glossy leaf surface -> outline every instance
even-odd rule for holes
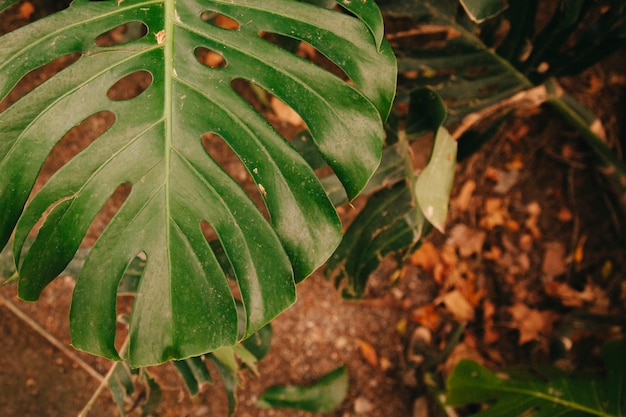
[[[325,261],[341,238],[341,224],[318,179],[303,159],[231,86],[232,81],[244,79],[269,92],[295,109],[307,124],[320,151],[352,199],[362,190],[379,163],[383,137],[381,121],[389,112],[395,86],[395,60],[387,44],[375,41],[375,33],[361,19],[294,0],[176,1],[170,0],[76,1],[67,9],[0,37],[0,98],[5,97],[21,77],[42,65],[75,52],[81,58],[0,113],[0,246],[4,246],[15,228],[14,252],[20,275],[18,293],[23,299],[35,300],[43,288],[68,265],[95,216],[120,185],[131,184],[131,192],[88,255],[74,291],[71,314],[72,344],[81,349],[117,360],[119,356],[114,345],[116,296],[120,280],[131,261],[141,254],[145,259],[130,324],[129,361],[134,367],[202,354],[251,335],[294,301],[296,283]],[[50,151],[70,129],[96,113],[110,112],[116,117],[110,128],[59,170],[26,205],[38,172]],[[210,133],[222,139],[234,151],[257,186],[269,214],[269,222],[241,188],[204,149],[202,137]],[[345,72],[355,86],[261,38],[259,33],[276,33],[310,43]],[[235,275],[246,313],[244,335],[239,334],[236,306],[223,269],[200,227],[206,222],[215,233]],[[111,29],[128,22],[142,22],[148,33],[121,45],[99,46],[96,39]],[[150,86],[132,99],[110,99],[108,93],[121,78],[139,72],[149,74]],[[223,65],[212,67],[196,58],[199,47],[223,57]],[[29,251],[22,244],[41,219],[45,219]],[[221,14],[236,22],[237,28],[219,27],[212,18]],[[375,14],[378,8],[370,1],[361,14]]]

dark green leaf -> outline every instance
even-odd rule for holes
[[[0,0],[0,12],[1,12],[13,5],[19,2],[19,0]]]
[[[204,361],[201,357],[194,357],[178,361],[172,361],[181,376],[190,394],[194,395],[198,393],[201,385],[204,383],[210,383],[212,379]]]
[[[508,5],[507,0],[459,0],[461,4],[472,20],[477,23],[481,23],[487,19],[494,17],[503,11]]]
[[[276,407],[291,408],[313,412],[331,412],[338,408],[344,400],[346,396],[348,388],[348,374],[345,367],[341,367],[322,377],[317,383],[310,386],[279,386],[271,387],[262,394],[258,402],[258,406],[264,408],[272,408]]]
[[[412,92],[421,88],[428,87],[441,96],[448,110],[447,126],[457,125],[467,115],[494,104],[533,85],[510,64],[498,56],[478,38],[474,32],[466,28],[463,22],[457,21],[457,1],[411,0],[388,0],[380,4],[391,20],[396,19],[406,22],[411,27],[426,24],[430,25],[433,40],[407,37],[390,34],[390,41],[398,56],[399,82],[398,100],[407,102]]]
[[[422,235],[425,222],[413,199],[413,196],[406,182],[402,181],[390,188],[384,188],[370,197],[366,206],[354,220],[347,231],[341,244],[327,264],[325,271],[326,276],[337,275],[335,279],[338,286],[343,286],[343,296],[347,298],[359,298],[363,296],[369,276],[378,266],[386,254],[401,252],[414,245]]]
[[[134,386],[130,370],[125,362],[119,362],[114,365],[108,380],[108,388],[117,406],[121,416],[125,416],[125,399],[131,396],[134,392]]]
[[[152,416],[160,402],[163,394],[161,386],[158,383],[149,373],[144,370],[142,375],[147,387],[146,386],[147,391],[146,395],[147,397],[145,401],[142,405],[142,412],[141,416],[144,417]]]
[[[623,340],[611,342],[604,348],[603,355],[609,374],[608,380],[599,378],[578,378],[555,372],[544,378],[534,373],[526,373],[522,379],[517,373],[508,374],[504,372],[496,373],[490,371],[473,361],[463,360],[455,367],[448,381],[447,404],[455,406],[470,404],[491,403],[491,407],[473,415],[483,417],[511,417],[526,416],[545,417],[561,415],[582,416],[622,416],[623,400],[626,395],[626,375],[623,357],[626,352],[626,344]]]
[[[213,354],[209,354],[208,359],[212,361],[218,373],[226,391],[228,400],[228,407],[229,411],[228,415],[232,416],[234,413],[236,405],[236,390],[238,382],[237,373],[237,369],[233,369],[225,364],[220,360],[216,358]]]
[[[248,351],[258,360],[260,360],[266,356],[269,351],[271,346],[272,336],[272,328],[270,324],[260,329],[257,333],[256,333],[242,342],[243,347]]]
[[[70,263],[94,217],[119,186],[130,183],[132,191],[91,250],[78,277],[71,308],[72,341],[75,347],[113,359],[120,359],[115,347],[115,305],[120,281],[138,255],[145,258],[145,268],[128,289],[137,291],[130,323],[129,360],[134,367],[194,356],[237,342],[239,328],[235,303],[225,276],[230,273],[215,253],[222,250],[239,286],[245,311],[244,337],[251,335],[295,301],[295,286],[328,258],[341,239],[341,223],[313,170],[230,85],[235,80],[246,79],[294,108],[304,118],[320,151],[352,199],[363,189],[379,163],[383,138],[382,120],[389,112],[395,87],[394,57],[386,43],[374,43],[371,31],[378,10],[372,1],[358,6],[363,19],[294,0],[210,0],[205,2],[164,0],[147,3],[143,0],[105,1],[77,0],[67,9],[0,37],[0,99],[5,97],[21,76],[57,58],[77,52],[81,58],[0,113],[0,246],[4,246],[15,229],[14,252],[20,275],[18,294],[31,301]],[[27,204],[35,178],[50,151],[71,128],[102,110],[115,115],[112,127],[62,167]],[[269,213],[269,222],[234,180],[204,150],[201,137],[212,132],[227,142],[257,185]],[[341,68],[356,87],[258,36],[262,31],[308,42]],[[129,100],[109,100],[108,92],[122,77],[139,72],[149,75],[151,82],[144,92]],[[148,34],[121,45],[97,46],[96,38],[121,24],[141,21]],[[195,58],[198,45],[224,56],[224,68],[206,67]],[[224,29],[202,18],[213,13],[226,15],[240,24],[237,30]],[[220,238],[217,250],[208,244],[200,226],[206,221]],[[29,251],[23,246],[26,238],[41,219],[46,218]]]

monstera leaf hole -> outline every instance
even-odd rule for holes
[[[318,50],[311,44],[305,41],[281,34],[269,32],[260,32],[259,36],[279,47],[313,63],[342,79],[347,81],[350,79],[347,75],[340,67]]]
[[[43,83],[74,63],[83,55],[79,53],[70,53],[48,62],[43,65],[28,72],[23,78],[19,80],[9,93],[4,100],[0,101],[0,114],[8,108],[8,107]]]
[[[201,19],[215,26],[226,29],[233,30],[239,29],[240,25],[237,21],[229,17],[213,11],[205,11],[200,14]]]
[[[114,101],[130,100],[138,96],[146,90],[153,82],[153,77],[149,72],[143,70],[134,72],[123,77],[113,84],[107,92],[107,97]]]
[[[214,133],[208,133],[202,136],[202,143],[205,150],[213,160],[217,162],[246,192],[266,219],[269,220],[269,216],[261,195],[252,178],[241,160],[222,137]]]
[[[67,132],[59,142],[55,145],[45,161],[38,179],[38,183],[43,185],[54,173],[60,169],[107,131],[114,125],[116,118],[114,114],[110,111],[100,111],[88,117],[79,123]]]
[[[109,224],[113,217],[119,210],[130,194],[132,190],[132,184],[128,183],[123,183],[118,186],[116,190],[112,193],[107,201],[98,213],[92,222],[81,244],[82,247],[91,247],[95,244],[97,237],[101,234],[105,227]],[[143,259],[145,259],[145,255],[144,253]]]
[[[197,47],[194,51],[197,60],[208,67],[218,69],[226,67],[227,63],[224,57],[219,53],[209,49],[205,47]]]
[[[120,25],[110,30],[103,33],[96,38],[95,41],[96,46],[103,47],[108,47],[125,44],[142,38],[146,36],[148,32],[147,26],[142,21],[132,21]]]

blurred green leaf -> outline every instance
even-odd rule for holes
[[[324,413],[331,412],[338,408],[342,403],[346,396],[348,388],[348,374],[345,367],[340,367],[326,375],[313,385],[307,386],[276,386],[268,388],[261,396],[257,404],[260,408],[290,408],[313,412],[319,412]]]
[[[477,23],[481,23],[487,19],[494,17],[504,10],[508,5],[507,0],[459,0],[464,9],[472,20]]]
[[[517,417],[528,416],[539,417],[562,416],[622,416],[626,394],[626,365],[624,358],[626,347],[624,340],[608,342],[603,349],[603,357],[608,373],[608,378],[580,378],[567,375],[559,371],[554,371],[547,375],[527,372],[521,377],[520,373],[493,372],[472,361],[462,360],[453,370],[448,381],[447,404],[454,406],[488,403],[490,407],[472,415],[476,417]]]
[[[172,362],[181,376],[190,394],[193,395],[197,394],[202,384],[212,382],[211,376],[203,358],[201,357],[194,357],[186,359]]]

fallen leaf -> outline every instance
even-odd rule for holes
[[[533,247],[533,239],[532,235],[528,234],[525,233],[520,236],[519,243],[519,248],[524,251],[527,252],[531,251]]]
[[[557,215],[557,219],[561,222],[565,223],[569,222],[573,220],[573,215],[571,211],[567,208],[566,207],[562,207],[559,211]]]
[[[373,367],[378,367],[378,357],[377,353],[375,349],[372,345],[365,341],[358,339],[359,347],[360,352],[362,357]]]
[[[551,334],[553,322],[558,318],[557,314],[551,311],[541,311],[529,308],[525,303],[518,303],[508,308],[508,312],[511,314],[513,327],[519,330],[519,337],[518,344],[520,345],[546,337]]]
[[[494,182],[498,182],[501,170],[498,169],[490,166],[491,167],[487,167],[484,174],[485,178],[490,180]]]
[[[567,271],[567,267],[565,263],[565,248],[563,244],[559,242],[547,242],[545,245],[545,250],[542,265],[542,272],[548,277],[556,277],[565,274]]]
[[[493,245],[488,251],[487,251],[483,253],[483,257],[488,260],[498,261],[501,257],[503,252],[501,248],[498,246]]]
[[[432,274],[434,269],[437,264],[441,263],[441,259],[437,250],[434,245],[430,241],[426,241],[414,252],[410,258],[410,262],[412,265],[421,267],[424,271]]]
[[[475,311],[470,302],[459,290],[454,290],[440,297],[435,300],[436,303],[443,303],[448,311],[453,315],[455,320],[462,323],[465,322],[473,321],[475,317]]]
[[[485,214],[480,220],[480,226],[488,230],[493,230],[497,226],[503,226],[508,218],[508,213],[504,207],[502,199],[496,198],[490,198],[485,201],[484,210]]]
[[[526,206],[528,217],[525,222],[525,225],[529,230],[534,238],[539,239],[542,235],[542,234],[538,226],[538,220],[541,213],[541,207],[537,202],[533,202]]]
[[[483,336],[483,340],[485,344],[490,344],[496,342],[499,338],[499,333],[494,330],[494,317],[496,309],[494,304],[488,300],[483,301],[483,323],[484,327]]]
[[[412,321],[421,325],[422,326],[427,328],[432,331],[436,331],[438,328],[441,321],[440,316],[434,304],[427,304],[417,308],[412,311],[410,316]]]
[[[508,194],[511,189],[516,185],[519,180],[520,174],[520,170],[512,170],[510,171],[499,171],[497,180],[495,185],[493,189],[496,193],[503,195]]]
[[[545,286],[545,291],[548,296],[559,299],[559,300],[564,306],[571,307],[581,307],[590,302],[593,301],[594,296],[593,292],[589,291],[587,286],[584,291],[578,291],[568,285],[568,284],[556,281],[548,281]]]
[[[476,182],[470,179],[465,182],[461,188],[457,197],[452,201],[451,205],[462,212],[464,212],[468,209],[471,199],[476,188]]]
[[[468,257],[474,254],[481,254],[486,237],[486,232],[473,229],[463,224],[457,224],[449,231],[449,237],[445,243],[458,248],[461,257]]]
[[[515,232],[520,230],[520,224],[516,221],[512,219],[508,219],[506,222],[506,228],[510,231],[511,231]]]
[[[443,366],[443,372],[449,375],[452,369],[463,359],[468,359],[476,362],[482,365],[485,365],[485,360],[476,349],[462,342],[456,345],[451,352]]]
[[[505,168],[510,171],[514,170],[519,171],[523,169],[524,167],[523,159],[521,154],[515,154],[512,160],[509,162],[505,164]]]
[[[584,246],[586,242],[588,236],[584,235],[579,239],[574,252],[574,262],[578,264],[579,264],[583,261],[584,257]]]

